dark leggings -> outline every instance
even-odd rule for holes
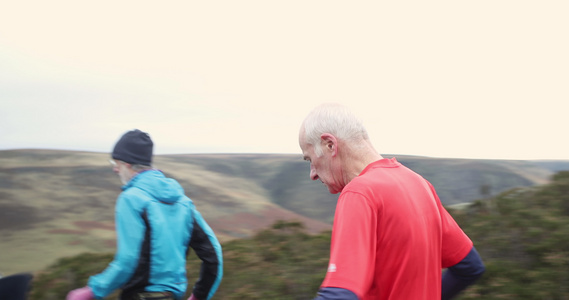
[[[33,276],[27,273],[20,273],[0,278],[0,299],[5,300],[26,300],[28,293],[30,289]]]

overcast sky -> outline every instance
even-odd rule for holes
[[[569,159],[568,119],[569,95],[569,1],[564,1],[358,1],[124,1],[8,1],[0,5],[0,149],[39,148],[109,152],[122,133],[134,128],[149,132],[154,141],[156,154],[217,152],[236,153],[300,153],[297,136],[300,124],[311,109],[323,102],[338,102],[349,106],[364,122],[378,151],[384,154],[406,154],[439,157],[517,159]]]

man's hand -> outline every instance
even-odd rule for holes
[[[200,300],[198,299],[197,299],[192,293],[191,296],[187,299],[190,300]]]
[[[67,295],[66,300],[89,300],[94,299],[94,295],[90,287],[86,286],[86,287],[81,288],[70,291]]]

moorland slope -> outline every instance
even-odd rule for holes
[[[23,271],[35,271],[45,267],[56,259],[84,252],[113,252],[115,245],[114,220],[114,206],[116,197],[120,192],[120,182],[109,166],[107,153],[46,150],[7,150],[0,153],[0,272],[6,274]],[[316,233],[331,228],[337,195],[330,195],[321,183],[308,180],[309,165],[298,154],[192,154],[188,155],[160,155],[155,157],[154,165],[168,176],[177,179],[222,241],[250,236],[279,220],[295,220],[303,223],[309,232]],[[384,157],[394,157],[432,182],[445,205],[460,204],[491,196],[515,187],[528,186],[546,183],[553,172],[548,168],[530,161],[447,159],[391,155]]]

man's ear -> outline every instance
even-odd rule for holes
[[[336,156],[338,152],[338,147],[337,149],[338,143],[336,137],[331,134],[327,133],[323,133],[321,136],[321,144],[323,148],[323,151],[327,151],[331,153],[333,155],[331,156]]]

